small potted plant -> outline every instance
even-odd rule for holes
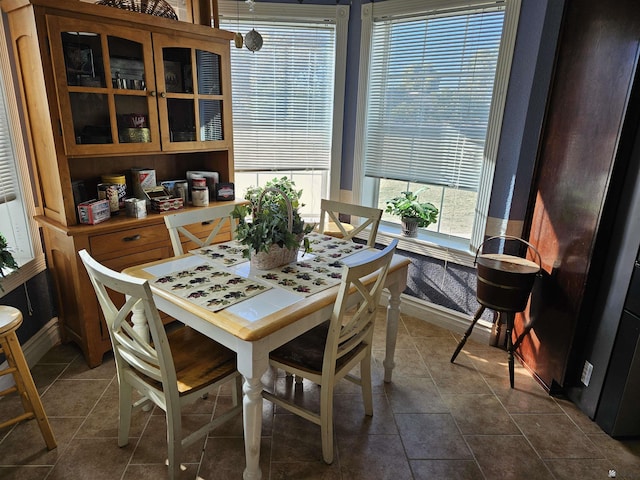
[[[267,270],[296,260],[297,253],[304,239],[305,251],[310,251],[308,240],[303,237],[313,229],[313,225],[305,223],[301,218],[299,212],[302,190],[296,190],[294,182],[285,177],[274,179],[266,183],[265,187],[252,187],[248,189],[244,197],[251,204],[247,205],[238,205],[231,215],[238,220],[238,226],[236,232],[236,237],[239,242],[247,247],[244,251],[244,256],[251,259],[252,265],[259,269]],[[246,220],[250,214],[251,220]]]
[[[5,276],[4,269],[10,269],[14,270],[19,268],[18,265],[9,249],[8,244],[4,236],[0,233],[0,275],[4,278]],[[4,292],[4,288],[2,286],[2,282],[0,282],[0,291]]]
[[[402,194],[387,201],[385,212],[400,217],[402,225],[402,235],[408,237],[417,237],[417,227],[426,227],[433,223],[437,222],[438,210],[432,203],[419,201],[418,196],[423,189],[416,192],[406,191],[400,193]]]

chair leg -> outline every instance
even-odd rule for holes
[[[360,366],[360,380],[362,391],[365,415],[369,416],[373,416],[373,399],[372,392],[371,369],[371,352],[369,351],[362,360]]]
[[[233,406],[239,405],[242,400],[242,388],[243,378],[241,375],[237,375],[234,381],[234,385],[232,389],[232,402]]]
[[[128,383],[123,381],[119,386],[119,417],[118,440],[118,447],[125,447],[129,442],[129,435],[133,408],[132,399],[132,387]]]
[[[333,385],[325,385],[321,387],[320,397],[321,395],[320,416],[321,436],[323,457],[324,463],[331,464],[333,461]]]
[[[234,407],[242,403],[243,380],[243,376],[239,375],[234,379],[234,387],[232,390],[232,400]]]
[[[167,447],[168,457],[169,479],[172,480],[178,480],[179,478],[181,466],[180,461],[182,457],[182,442],[181,419],[181,412],[179,407],[175,409],[168,406],[166,413],[167,431]]]

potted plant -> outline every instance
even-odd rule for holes
[[[260,269],[267,270],[294,261],[301,244],[304,240],[305,251],[310,251],[308,240],[303,237],[313,229],[313,225],[305,223],[301,218],[299,212],[302,190],[296,190],[294,182],[285,177],[274,179],[266,183],[265,187],[252,187],[248,189],[244,197],[250,204],[238,205],[231,214],[238,220],[236,235],[237,240],[247,247],[244,251],[244,256],[251,259],[252,265]],[[249,215],[251,220],[247,221]]]
[[[402,235],[408,237],[417,237],[417,227],[426,227],[431,224],[437,222],[438,210],[432,203],[419,201],[418,196],[423,189],[416,192],[406,191],[400,193],[402,194],[387,201],[385,212],[400,217],[402,225]]]
[[[10,269],[14,270],[19,268],[18,265],[9,249],[8,244],[4,236],[0,233],[0,275],[4,278],[5,276],[4,269]],[[4,292],[4,288],[2,286],[2,282],[0,282],[0,291]]]

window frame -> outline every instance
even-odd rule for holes
[[[219,0],[218,4],[219,18],[233,23],[238,17],[266,21],[276,21],[288,20],[292,22],[316,22],[326,20],[335,24],[335,50],[333,110],[329,180],[329,192],[330,198],[338,198],[340,190],[340,178],[344,115],[348,29],[350,7],[345,5],[329,6],[325,5],[270,3],[262,2],[254,4],[254,11],[250,13],[249,6],[244,2],[225,0]]]
[[[465,9],[474,9],[501,4],[505,6],[504,24],[496,70],[496,75],[489,117],[485,149],[485,161],[483,162],[471,238],[468,242],[457,238],[450,238],[446,235],[422,231],[416,240],[400,237],[400,226],[389,222],[382,222],[379,237],[382,242],[389,241],[393,238],[401,238],[400,247],[414,252],[469,265],[469,258],[483,241],[487,225],[489,206],[508,87],[522,0],[387,0],[373,4],[362,4],[361,15],[362,20],[355,147],[354,154],[353,197],[364,204],[370,204],[370,198],[365,198],[366,187],[371,188],[364,176],[364,165],[366,117],[373,23],[376,17],[406,17],[422,15],[440,10]]]
[[[12,271],[5,277],[0,279],[4,291],[0,290],[0,298],[6,296],[18,287],[46,269],[46,263],[38,226],[34,218],[38,212],[32,187],[32,182],[37,185],[37,178],[31,172],[27,154],[26,141],[30,141],[28,133],[24,131],[19,108],[19,102],[16,94],[19,84],[15,80],[15,69],[11,60],[10,52],[11,44],[7,42],[5,31],[5,24],[6,18],[3,13],[0,17],[0,67],[4,92],[6,105],[8,126],[11,133],[11,142],[13,147],[16,172],[24,210],[26,214],[33,254],[33,258],[20,266],[17,270]],[[10,238],[6,238],[9,243]]]

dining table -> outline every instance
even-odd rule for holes
[[[258,270],[248,261],[215,263],[210,249],[204,252],[194,251],[182,255],[127,268],[122,273],[148,280],[158,309],[163,312],[236,352],[238,370],[243,377],[243,422],[246,464],[243,474],[244,480],[259,480],[262,476],[259,466],[263,403],[261,378],[268,370],[270,352],[330,318],[339,288],[339,275],[332,274],[338,281],[324,285],[316,291],[308,288],[295,290],[284,286],[292,283],[279,272],[295,273],[297,264],[313,267],[316,271],[329,270],[326,264],[318,268],[319,254],[299,252],[298,262],[275,272]],[[385,284],[389,294],[386,315],[386,335],[385,356],[383,362],[385,382],[391,382],[400,312],[400,295],[406,287],[410,259],[394,253]],[[186,295],[185,288],[208,279],[202,275],[224,277],[226,281],[246,285],[247,296],[236,301],[240,295],[236,291],[205,300],[192,292]],[[363,261],[374,254],[377,250],[359,245],[360,250],[353,252],[334,265]],[[142,309],[134,309],[132,321],[137,332],[148,337],[148,329]],[[310,278],[299,273],[298,277]],[[376,281],[373,275],[369,281]]]

